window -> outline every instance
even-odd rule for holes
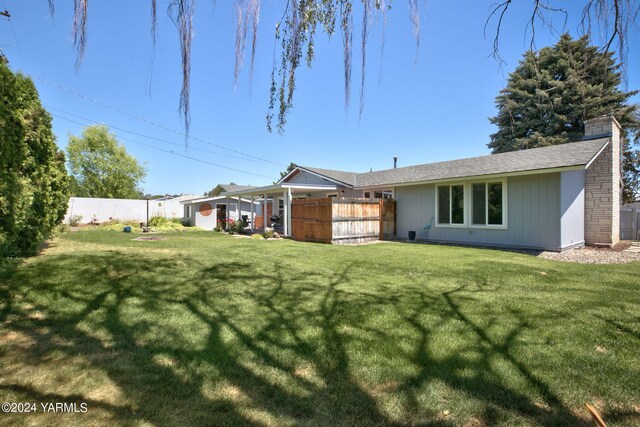
[[[279,199],[278,202],[278,216],[282,216],[284,213],[284,201],[283,199]]]
[[[381,191],[375,191],[374,194],[374,198],[383,199],[391,199],[393,198],[393,194],[391,190],[383,190]]]
[[[504,224],[503,191],[503,182],[490,182],[476,183],[472,184],[472,224],[484,226],[500,226]]]
[[[444,225],[465,225],[465,219],[464,185],[460,184],[461,185],[443,185],[437,187],[437,224]]]
[[[371,198],[371,192],[367,191],[365,191],[364,194],[364,198],[369,199]]]
[[[330,198],[337,198],[338,196],[338,194],[336,193],[332,193],[334,194],[328,194],[327,197]]]

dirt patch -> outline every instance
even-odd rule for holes
[[[131,240],[138,241],[153,241],[164,240],[167,238],[160,236],[142,236],[133,239]]]
[[[392,381],[383,383],[372,385],[367,388],[370,394],[374,396],[389,393],[395,392],[400,387],[401,383],[397,381]]]
[[[27,335],[20,332],[15,331],[11,331],[1,336],[0,337],[0,345],[8,345],[15,346],[19,348],[27,348],[31,347],[35,344],[35,340]]]
[[[471,417],[464,425],[464,427],[487,427],[490,425],[487,423],[483,420],[475,417]]]

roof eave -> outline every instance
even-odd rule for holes
[[[561,167],[540,169],[536,169],[490,174],[471,175],[467,176],[442,178],[440,179],[424,180],[401,182],[391,182],[367,186],[355,186],[354,189],[359,190],[375,188],[407,186],[420,185],[447,182],[468,181],[478,179],[490,179],[514,176],[533,175],[567,171],[574,170],[581,170],[586,169],[587,166],[583,164],[578,164]]]
[[[304,167],[298,166],[297,169],[301,170],[308,173],[312,174],[340,185],[345,186],[351,189],[355,188],[354,184],[350,184],[345,182],[314,171],[306,168]],[[346,172],[349,173],[353,173],[351,172]]]

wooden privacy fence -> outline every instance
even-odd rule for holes
[[[360,199],[317,198],[319,199],[297,199],[292,202],[292,236],[293,240],[340,244],[357,243],[375,240],[380,240],[395,235],[395,201],[386,199],[374,200]]]

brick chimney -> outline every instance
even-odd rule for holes
[[[621,181],[620,171],[621,147],[621,126],[613,116],[603,116],[585,121],[585,134],[584,139],[591,139],[609,137],[610,142],[586,170],[585,183],[585,243],[589,245],[600,244],[615,245],[619,240],[620,205],[621,195],[620,185]]]

